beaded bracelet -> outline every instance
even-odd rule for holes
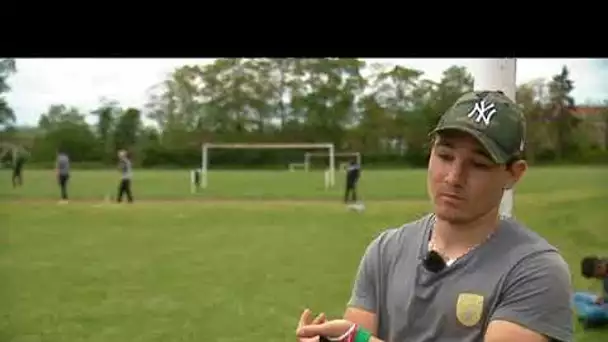
[[[356,331],[355,337],[353,342],[369,342],[371,339],[372,335],[370,332],[363,328],[359,327]]]
[[[349,330],[341,336],[336,338],[332,338],[321,336],[319,341],[322,342],[370,342],[372,335],[370,332],[356,324],[353,324]]]

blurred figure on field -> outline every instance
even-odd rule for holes
[[[355,160],[351,160],[347,168],[346,173],[346,184],[344,198],[344,203],[357,203],[357,186],[360,176],[361,171],[359,163]]]
[[[601,282],[602,288],[599,293],[587,292],[575,292],[573,298],[574,308],[579,319],[585,327],[602,326],[608,324],[608,260],[600,258],[596,256],[587,256],[581,260],[581,272],[583,277],[589,279],[596,279]]]
[[[23,170],[23,166],[25,162],[25,158],[23,154],[16,151],[16,155],[13,159],[13,165],[12,183],[14,188],[18,186],[22,186],[23,184],[23,176],[22,174]]]
[[[198,192],[201,187],[202,175],[202,169],[198,168],[191,171],[191,176],[193,185],[192,192]]]
[[[132,180],[132,164],[127,154],[126,150],[118,150],[119,165],[118,166],[121,173],[121,179],[118,191],[117,202],[122,202],[123,194],[126,195],[128,203],[133,203],[132,188],[131,190]]]
[[[608,260],[600,258],[596,256],[588,256],[583,258],[581,262],[581,272],[584,278],[591,279],[596,279],[602,282],[602,293],[595,295],[590,295],[586,298],[590,299],[589,301],[597,304],[601,304],[605,303],[608,296]]]
[[[56,174],[59,186],[60,186],[61,204],[67,202],[68,198],[68,194],[67,189],[68,183],[70,176],[70,161],[68,155],[63,150],[59,150],[57,155],[56,164]]]

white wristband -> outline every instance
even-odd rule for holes
[[[353,324],[348,330],[348,331],[339,337],[335,338],[333,338],[327,337],[328,340],[333,341],[342,341],[346,338],[353,332],[357,325],[355,324]]]

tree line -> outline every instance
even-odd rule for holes
[[[116,150],[123,148],[130,152],[136,164],[142,167],[194,167],[200,164],[202,142],[209,142],[333,142],[338,150],[362,152],[366,165],[420,166],[425,164],[428,153],[428,133],[440,117],[459,96],[473,89],[473,77],[464,66],[452,66],[444,71],[439,81],[427,80],[423,72],[404,66],[367,65],[361,59],[269,59],[219,59],[205,65],[186,65],[176,69],[161,83],[150,89],[148,102],[141,108],[124,108],[115,101],[104,99],[91,113],[85,113],[67,104],[53,104],[41,116],[36,127],[19,127],[14,125],[15,115],[2,95],[11,90],[6,80],[19,69],[14,60],[0,59],[0,139],[21,144],[30,150],[29,162],[41,165],[51,164],[58,149],[64,149],[74,161],[93,166],[114,164]],[[537,80],[517,87],[517,102],[523,107],[527,120],[527,158],[534,163],[608,163],[608,111],[587,118],[576,115],[576,104],[571,94],[574,86],[566,66],[549,80]],[[303,151],[227,151],[213,152],[213,164],[228,167],[256,166],[285,167],[286,163],[301,161]],[[598,139],[597,127],[603,127],[603,139]],[[94,124],[87,123],[87,117],[94,117]]]

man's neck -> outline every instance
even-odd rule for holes
[[[498,213],[498,209],[495,209],[474,221],[463,224],[456,224],[437,218],[434,226],[432,240],[433,244],[438,250],[442,254],[451,259],[458,258],[472,249],[486,241],[494,232],[498,227],[499,220]]]

